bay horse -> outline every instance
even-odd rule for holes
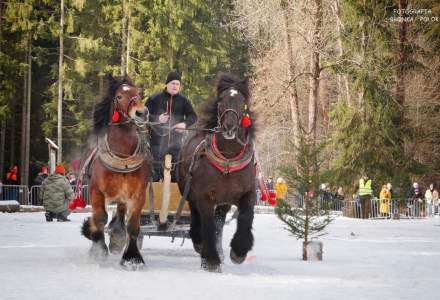
[[[108,219],[106,204],[117,203],[117,210],[109,225],[110,242],[109,246],[111,253],[120,253],[125,247],[120,264],[126,266],[137,266],[145,264],[137,245],[137,241],[140,230],[140,221],[141,211],[146,198],[146,183],[151,175],[151,156],[145,132],[145,126],[147,118],[147,112],[136,87],[127,76],[116,78],[109,75],[108,89],[100,102],[95,105],[93,116],[93,132],[97,139],[97,145],[95,157],[90,167],[91,177],[89,183],[89,189],[92,206],[92,216],[85,220],[82,227],[82,234],[93,242],[90,254],[98,259],[108,256],[108,250],[104,236],[104,228]],[[124,222],[127,213],[127,224]]]
[[[232,205],[237,206],[239,212],[237,220],[237,227],[231,243],[230,257],[233,263],[241,264],[252,247],[254,239],[251,231],[254,215],[254,207],[256,200],[256,179],[254,165],[254,148],[253,144],[254,134],[253,118],[250,109],[250,95],[247,81],[240,80],[231,74],[219,74],[214,92],[202,108],[201,127],[212,132],[199,131],[192,135],[184,142],[180,154],[180,164],[178,164],[178,183],[180,191],[184,194],[186,184],[188,191],[187,198],[191,212],[190,236],[192,240],[194,249],[201,255],[201,267],[208,271],[221,272],[220,264],[223,259],[222,244],[222,234],[226,216]]]

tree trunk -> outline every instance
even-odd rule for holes
[[[307,195],[305,198],[305,214],[304,233],[303,252],[303,260],[306,261],[308,260],[307,246],[309,238],[309,233],[308,235],[309,228],[309,224],[310,220],[309,211],[310,206],[309,205],[309,200],[310,200]]]
[[[367,42],[367,31],[365,21],[363,18],[359,23],[359,27],[361,31],[361,39],[360,44],[361,42],[360,52],[359,65],[363,67],[365,59],[366,54]],[[362,118],[365,123],[366,120],[366,108],[364,104],[364,88],[363,84],[361,84],[358,89],[358,106],[362,113]],[[363,6],[365,10],[366,5],[365,0],[363,0]]]
[[[57,137],[58,135],[57,143],[58,145],[57,162],[60,163],[62,162],[62,149],[63,151],[62,144],[62,113],[63,91],[63,64],[64,46],[63,42],[64,24],[64,0],[61,0],[60,32],[59,41],[60,45],[59,54],[59,68],[58,91],[58,118]]]
[[[341,35],[342,35],[343,25],[341,19],[340,0],[334,0],[333,10],[336,20],[337,44],[338,54],[341,59],[344,54],[344,52]],[[339,74],[339,72],[337,76],[338,92],[338,101],[342,101],[342,99],[344,92],[345,87],[345,95],[348,108],[349,107],[353,107],[353,105],[349,88],[349,83],[347,74]]]
[[[10,166],[12,166],[15,162],[15,140],[16,128],[15,121],[17,118],[16,110],[14,106],[12,109],[11,115],[12,113],[11,123],[10,142],[10,156],[9,160],[10,162]]]
[[[24,183],[25,158],[26,131],[26,118],[27,100],[28,80],[28,76],[27,74],[28,70],[23,74],[23,98],[21,108],[21,132],[20,155],[20,167],[19,169],[20,183]],[[26,36],[26,47],[24,60],[27,65],[28,59],[28,52],[29,50],[28,39]]]
[[[399,48],[398,57],[398,65],[396,85],[396,100],[399,105],[400,117],[400,122],[403,122],[404,115],[405,95],[405,80],[406,74],[405,69],[407,61],[406,43],[407,41],[407,22],[399,22],[399,35],[398,50]],[[408,0],[399,0],[399,17],[406,17],[405,11],[408,5]]]
[[[32,38],[29,34],[28,45],[28,73],[27,71],[28,79],[27,93],[26,122],[26,126],[25,149],[25,158],[24,167],[25,165],[24,174],[24,181],[22,181],[22,184],[28,185],[29,181],[29,176],[30,154],[30,127],[31,105],[31,101],[32,79]]]
[[[315,0],[316,10],[314,16],[314,23],[315,23],[312,40],[312,50],[310,64],[310,87],[308,109],[308,132],[309,140],[313,146],[316,142],[317,116],[317,106],[319,102],[319,85],[321,69],[320,64],[320,49],[322,48],[321,41],[321,35],[323,19],[323,15],[322,0]]]
[[[293,58],[292,45],[292,41],[289,29],[290,23],[289,4],[287,0],[283,0],[281,3],[281,8],[283,9],[284,23],[284,36],[285,46],[287,58],[287,75],[288,85],[287,89],[288,93],[292,122],[293,130],[293,136],[294,146],[297,148],[299,145],[300,129],[300,118],[298,98],[295,76],[295,66]]]
[[[0,135],[0,179],[3,175],[4,173],[4,169],[5,155],[4,157],[5,149],[5,144],[6,128],[6,124],[5,117],[2,117],[1,123],[0,124],[1,128]],[[1,51],[1,45],[3,40],[2,33],[2,21],[3,3],[4,2],[0,1],[0,53]]]
[[[127,5],[126,0],[122,0],[122,39],[121,64],[121,76],[123,76],[127,74],[127,28]]]
[[[99,76],[99,96],[97,97],[97,101],[95,102],[99,102],[100,101],[100,97],[104,95],[105,91],[104,82],[104,76]]]
[[[3,119],[1,122],[0,127],[1,125],[0,138],[0,176],[3,176],[5,168],[5,146],[6,128],[6,121]]]
[[[132,0],[129,0],[127,10],[127,16],[126,35],[127,39],[126,44],[126,74],[129,74],[130,60],[130,30],[131,12],[131,8]]]

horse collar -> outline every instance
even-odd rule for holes
[[[209,163],[225,175],[231,173],[239,171],[245,168],[252,160],[254,152],[252,144],[246,143],[241,150],[235,157],[231,158],[227,158],[222,155],[218,148],[215,134],[210,134],[206,136],[205,149],[205,153]]]
[[[148,161],[149,149],[149,144],[142,133],[137,132],[137,137],[138,141],[136,149],[133,154],[127,157],[122,157],[116,153],[111,150],[107,138],[107,134],[98,138],[98,151],[97,155],[100,160],[105,167],[110,170],[115,172],[122,173],[128,173],[133,172],[137,170],[143,165],[145,161]]]

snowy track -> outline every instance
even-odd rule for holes
[[[0,214],[0,299],[205,299],[263,299],[267,300],[290,299],[440,299],[440,219],[420,220],[357,220],[339,217],[329,228],[330,234],[324,237],[324,262],[301,262],[301,243],[288,235],[274,215],[256,215],[254,224],[255,246],[243,265],[233,265],[229,258],[229,244],[236,221],[225,227],[224,241],[225,261],[222,274],[212,274],[200,270],[200,262],[189,240],[180,248],[180,238],[171,244],[169,238],[159,237],[145,238],[142,251],[147,266],[143,271],[129,272],[119,268],[119,256],[110,255],[106,262],[98,263],[88,258],[89,241],[82,237],[79,232],[82,221],[88,214],[72,214],[70,223],[46,223],[42,212],[30,213]]]

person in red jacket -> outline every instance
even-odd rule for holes
[[[19,184],[18,179],[18,174],[17,176],[18,171],[18,167],[19,166],[15,165],[11,167],[6,174],[4,184],[11,185],[17,185]]]
[[[3,184],[6,185],[19,185],[18,174],[18,167],[17,165],[13,165],[6,173],[5,180]],[[4,187],[4,193],[3,197],[7,200],[17,200],[17,197],[18,187]]]

